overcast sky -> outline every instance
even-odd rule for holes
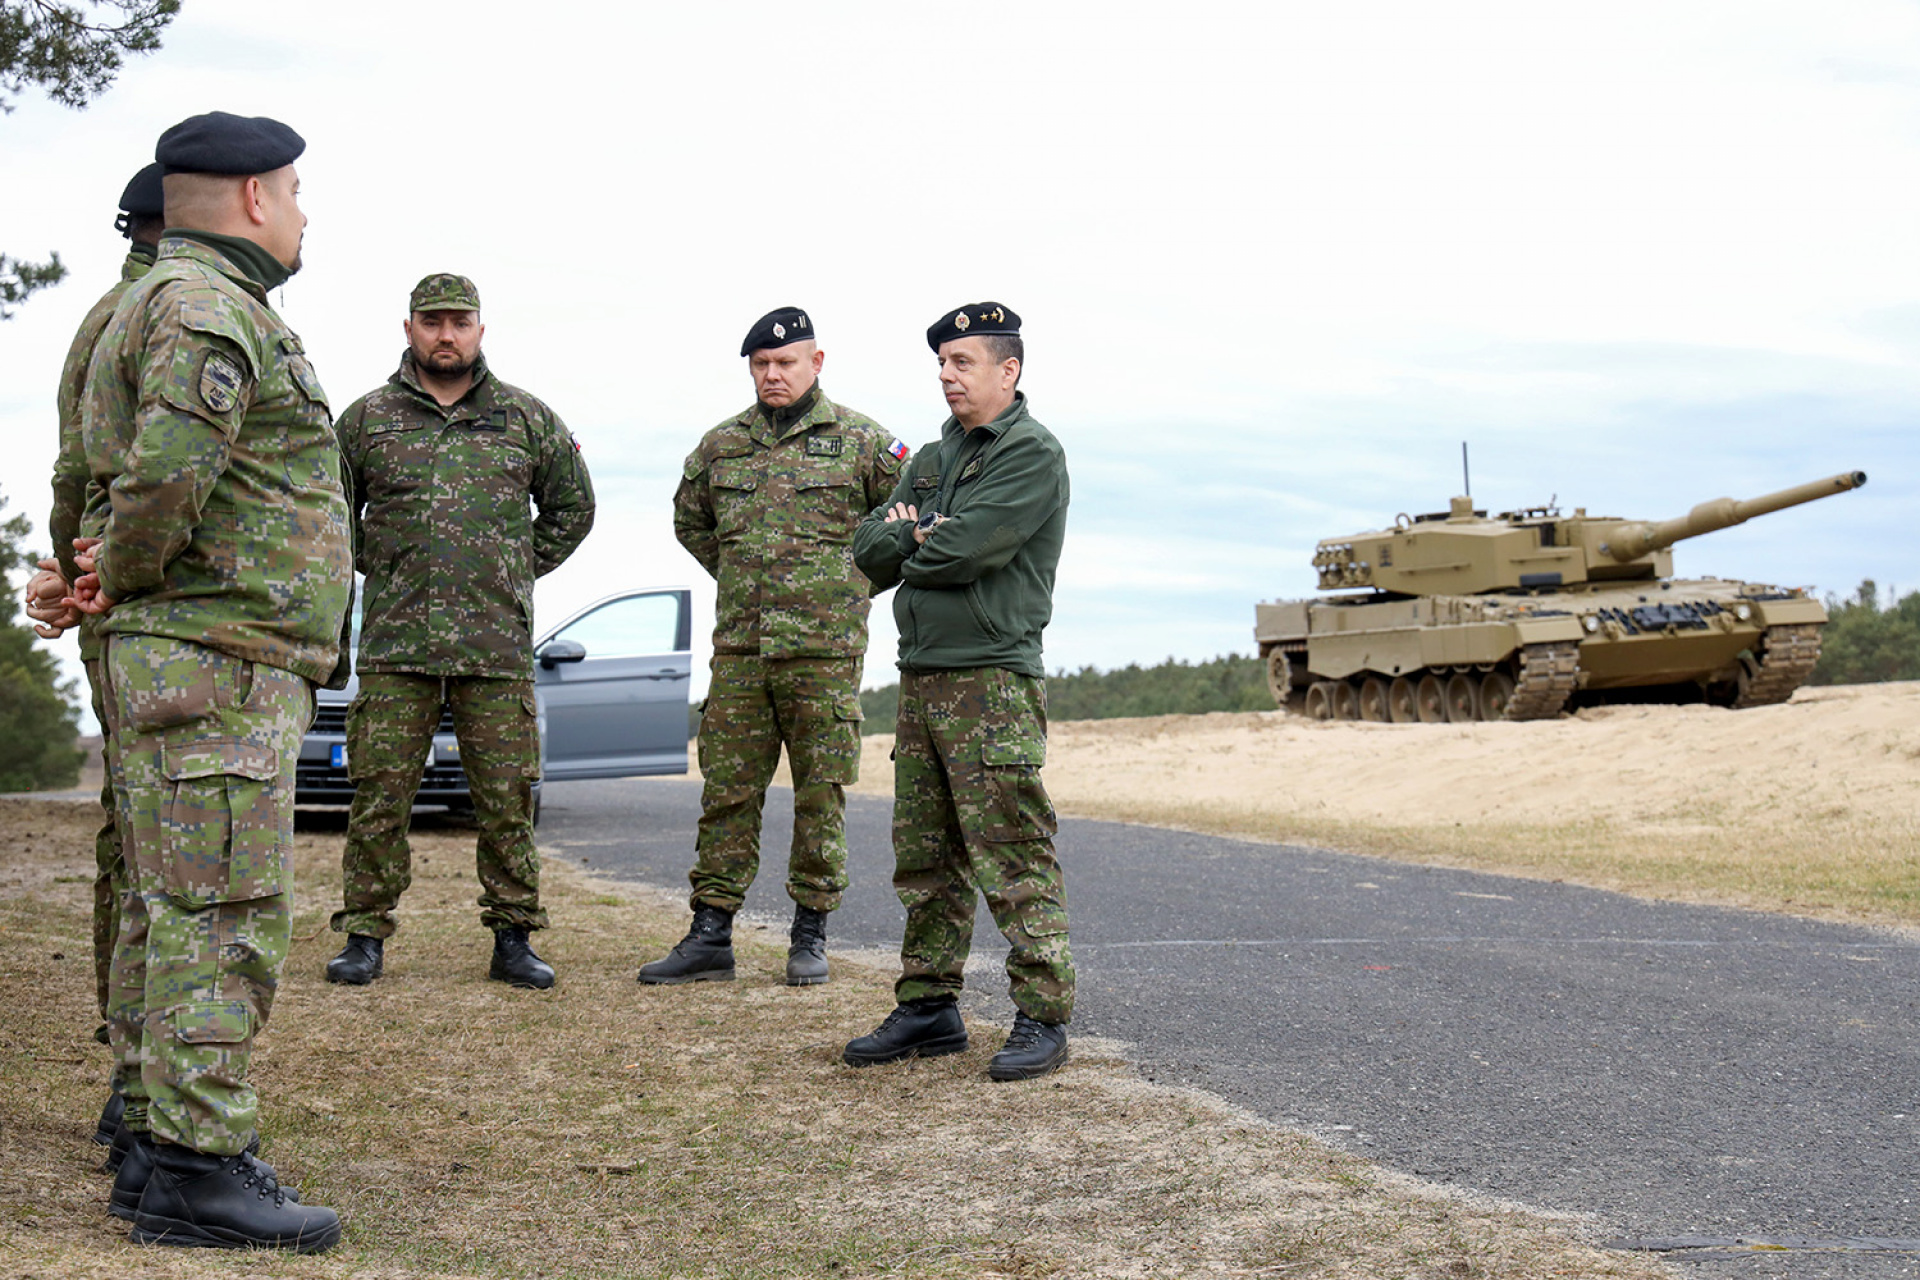
[[[1470,441],[1475,501],[1496,510],[1544,503],[1656,518],[1858,467],[1869,487],[1679,547],[1677,571],[1849,592],[1862,578],[1916,590],[1915,427],[1920,411],[1920,7],[1904,2],[1405,3],[465,4],[188,0],[157,55],[134,61],[96,105],[76,113],[30,93],[0,123],[0,251],[32,257],[58,248],[73,274],[0,328],[0,493],[45,528],[59,363],[80,316],[114,277],[125,246],[110,230],[117,194],[168,124],[208,109],[275,116],[301,131],[307,267],[273,297],[312,355],[336,410],[386,379],[400,356],[407,290],[431,270],[469,274],[482,292],[491,366],[552,404],[581,441],[600,496],[599,523],[578,554],[539,586],[539,627],[627,585],[694,584],[699,659],[712,621],[712,584],[672,538],[669,502],[681,461],[704,430],[752,400],[739,338],[766,309],[805,306],[823,338],[825,390],[920,447],[945,417],[924,328],[950,307],[992,297],[1024,315],[1030,407],[1066,444],[1075,494],[1045,658],[1051,670],[1250,652],[1254,602],[1311,594],[1313,543],[1447,505]],[[891,680],[894,632],[885,599],[877,605],[867,683]]]

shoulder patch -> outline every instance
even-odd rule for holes
[[[886,448],[886,452],[897,461],[904,462],[910,454],[910,448],[898,438],[894,438]]]
[[[236,407],[244,380],[244,372],[236,361],[224,351],[216,349],[209,351],[202,365],[198,390],[203,403],[217,414],[228,414]]]

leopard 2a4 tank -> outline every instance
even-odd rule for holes
[[[1702,504],[1678,519],[1646,522],[1536,506],[1490,517],[1459,496],[1447,512],[1397,518],[1392,528],[1321,541],[1313,559],[1323,598],[1257,604],[1255,634],[1278,705],[1311,718],[1409,722],[1544,719],[1589,702],[1699,700],[1737,709],[1783,702],[1808,678],[1818,656],[1826,609],[1804,590],[1713,578],[1673,579],[1672,544],[1762,515],[1860,487],[1867,475],[1855,470],[1744,501],[1723,498]]]

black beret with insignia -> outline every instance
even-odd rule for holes
[[[998,302],[986,301],[961,307],[944,315],[927,330],[927,340],[930,348],[937,353],[943,343],[964,337],[1000,335],[1018,336],[1022,319],[1016,313]]]
[[[266,117],[244,117],[217,111],[188,118],[163,132],[156,147],[155,158],[167,173],[203,173],[242,176],[260,175],[289,165],[306,149],[304,139],[287,125]]]
[[[776,348],[817,337],[811,322],[805,312],[797,308],[785,307],[769,312],[754,323],[743,341],[740,353],[743,357],[750,355],[753,351]]]

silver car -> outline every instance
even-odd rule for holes
[[[538,705],[543,781],[679,774],[688,772],[691,594],[685,586],[632,590],[607,597],[575,613],[535,642],[535,688]],[[358,687],[357,677],[343,691],[318,690],[315,721],[304,741],[297,767],[296,804],[351,804],[355,785],[347,778],[346,711]],[[449,711],[443,711],[415,803],[468,811],[473,805]],[[539,784],[535,783],[535,817],[539,812]]]

